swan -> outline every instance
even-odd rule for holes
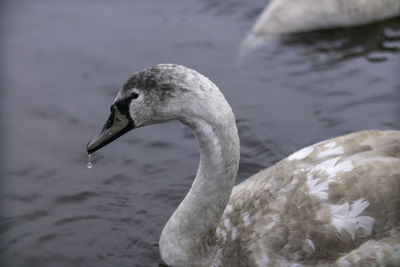
[[[171,64],[159,64],[136,73],[123,85],[111,107],[111,113],[101,132],[87,144],[87,152],[91,154],[132,129],[176,119],[191,128],[195,135],[200,149],[200,161],[196,176],[190,190],[163,228],[159,241],[159,248],[162,259],[170,266],[328,266],[400,265],[400,131],[390,130],[372,130],[353,133],[321,142],[301,149],[269,168],[262,170],[234,187],[238,169],[240,149],[235,117],[230,106],[217,86],[199,72],[183,66]]]
[[[238,58],[241,59],[255,49],[271,40],[273,40],[280,36],[301,32],[338,27],[345,27],[361,25],[398,16],[400,15],[400,0],[271,0],[258,18],[242,43],[239,52]]]

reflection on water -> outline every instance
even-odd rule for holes
[[[39,1],[2,1],[6,9],[1,40],[5,67],[2,71],[2,134],[5,149],[3,191],[0,197],[4,208],[0,220],[2,266],[97,266],[155,266],[159,264],[158,240],[161,229],[190,187],[198,164],[198,150],[192,133],[184,126],[174,122],[135,130],[92,156],[93,169],[87,169],[88,158],[85,149],[88,140],[99,131],[117,91],[131,74],[155,63],[179,63],[196,69],[207,76],[219,86],[232,106],[236,116],[241,140],[241,161],[238,176],[239,181],[283,158],[297,149],[330,137],[357,130],[375,128],[400,128],[399,34],[399,18],[358,28],[321,31],[287,37],[270,47],[266,46],[247,58],[242,67],[233,65],[238,46],[264,6],[263,0],[242,1],[234,0],[222,1],[196,0],[95,2]]]
[[[350,32],[359,36],[359,32],[365,30],[364,36],[370,32],[377,31],[381,32],[383,30],[372,27],[355,27],[355,26],[369,24],[395,17],[400,15],[400,4],[395,1],[389,0],[383,0],[373,6],[368,6],[359,1],[351,2],[336,3],[314,2],[310,1],[306,2],[274,1],[268,3],[263,11],[258,17],[246,36],[241,43],[238,54],[237,61],[240,64],[245,57],[258,48],[280,40],[282,37],[299,33],[307,32],[325,29],[332,29],[342,27],[354,27]],[[338,33],[338,36],[349,35],[343,31]],[[345,44],[337,44],[341,47],[346,46],[348,40],[344,40]],[[321,34],[310,36],[313,38]]]
[[[391,53],[398,53],[400,50],[400,18],[397,18],[389,20],[371,24],[367,26],[363,26],[348,28],[342,28],[306,33],[299,34],[283,38],[282,43],[288,46],[298,46],[303,47],[302,54],[310,59],[311,62],[316,66],[330,65],[358,57],[362,57],[373,63],[387,60]]]
[[[302,47],[301,53],[305,56],[309,57],[310,61],[316,67],[321,67],[337,63],[357,57],[363,57],[372,62],[379,62],[384,61],[388,58],[386,53],[396,53],[400,51],[400,18],[393,19],[362,26],[343,28],[338,28],[308,32],[288,35],[279,37],[273,36],[258,36],[248,35],[243,41],[238,52],[238,62],[242,64],[246,57],[257,49],[262,49],[263,46],[269,46],[279,43],[289,47],[292,46]]]

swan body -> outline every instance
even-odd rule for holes
[[[159,243],[160,252],[164,261],[171,266],[336,266],[400,265],[400,131],[386,131],[374,130],[358,132],[328,140],[302,149],[271,167],[261,171],[234,187],[239,163],[239,139],[234,116],[228,103],[217,87],[207,78],[195,71],[179,65],[160,64],[134,74],[123,86],[111,107],[111,114],[101,133],[90,141],[87,147],[88,153],[92,153],[133,128],[175,119],[185,124],[194,131],[200,150],[200,163],[195,179],[189,192],[163,228]]]
[[[400,15],[400,0],[271,0],[260,15],[242,44],[240,52],[243,56],[274,37],[301,32],[337,27],[344,27],[360,25],[394,17]]]
[[[396,0],[325,0],[321,1],[315,0],[271,0],[259,17],[252,30],[255,34],[262,34],[280,35],[326,28],[360,25],[393,17],[400,15],[400,1]]]

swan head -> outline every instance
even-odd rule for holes
[[[143,70],[135,74],[123,85],[110,109],[110,115],[99,135],[93,138],[87,145],[87,152],[91,154],[131,130],[135,128],[176,119],[186,124],[190,125],[194,118],[207,118],[214,112],[218,112],[221,105],[230,108],[219,89],[207,78],[196,71],[180,65],[168,64],[159,64]],[[212,104],[216,101],[218,104]]]

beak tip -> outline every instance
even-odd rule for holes
[[[91,148],[92,140],[90,140],[87,145],[86,148],[86,150],[88,154],[92,154],[95,150],[92,146]]]

